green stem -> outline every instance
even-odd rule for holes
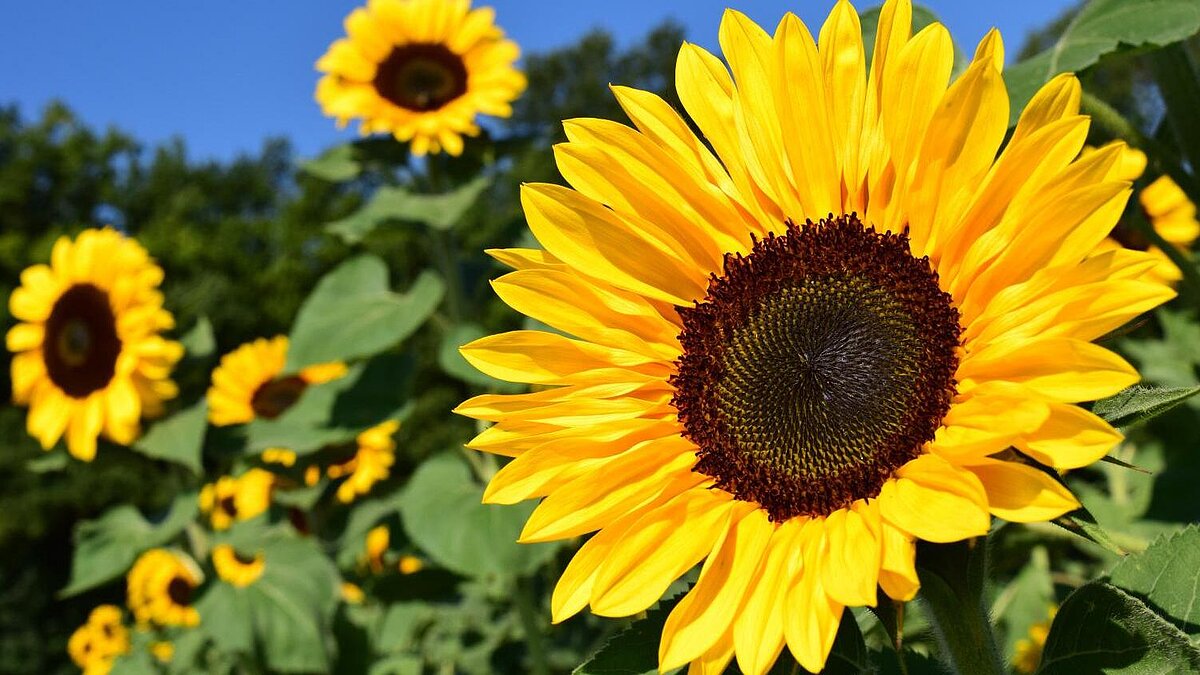
[[[457,249],[451,232],[431,227],[426,227],[432,257],[446,285],[447,312],[455,325],[466,317],[466,306]],[[429,156],[426,161],[426,171],[428,183],[431,194],[441,194],[444,190],[444,179],[441,158],[437,156]]]
[[[986,566],[986,538],[981,538],[952,544],[920,544],[918,550],[918,572],[921,583],[920,595],[938,635],[943,654],[954,672],[976,675],[1002,675],[1006,673],[983,600]]]
[[[527,647],[531,664],[531,668],[529,672],[533,675],[548,675],[550,671],[547,662],[543,633],[535,610],[532,591],[529,579],[523,577],[517,580],[514,598],[525,634],[525,643]]]

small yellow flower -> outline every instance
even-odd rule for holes
[[[398,567],[401,574],[407,575],[416,573],[420,571],[424,568],[424,563],[420,558],[410,555],[403,555],[400,560]]]
[[[343,483],[338,486],[337,495],[338,500],[344,503],[351,503],[356,496],[368,493],[374,484],[388,477],[393,463],[396,444],[392,437],[399,428],[399,422],[389,420],[362,432],[357,438],[358,447],[354,456],[347,461],[329,466],[326,474],[332,479],[347,477]]]
[[[212,561],[219,577],[230,584],[239,588],[249,586],[261,577],[265,568],[265,560],[262,554],[258,553],[251,557],[244,556],[231,546],[227,544],[215,546],[212,552]]]
[[[129,651],[130,642],[128,629],[123,625],[121,610],[114,605],[101,605],[92,610],[86,623],[73,633],[68,642],[68,653],[75,664],[88,674],[104,675],[109,672],[116,657]]]
[[[416,155],[442,151],[458,156],[463,150],[463,136],[478,135],[477,115],[511,116],[511,103],[526,88],[526,78],[513,67],[520,50],[494,23],[494,9],[487,7],[471,9],[469,0],[371,0],[365,8],[356,9],[344,20],[348,37],[335,41],[315,65],[324,74],[314,94],[324,113],[335,118],[342,127],[352,118],[360,118],[362,133],[389,132],[402,141],[411,141],[411,151]]]
[[[349,604],[357,605],[362,603],[365,597],[364,593],[360,587],[355,584],[348,582],[341,583],[341,593],[343,600]]]
[[[305,485],[310,487],[316,485],[321,476],[321,469],[316,465],[310,465],[305,469],[304,480]]]
[[[161,415],[164,401],[177,396],[177,388],[169,374],[184,352],[180,343],[164,339],[159,333],[174,327],[173,316],[163,308],[163,295],[158,289],[164,274],[138,242],[108,228],[85,230],[73,241],[64,235],[53,246],[50,264],[36,264],[22,271],[20,286],[9,296],[9,311],[19,322],[7,332],[6,347],[12,353],[11,370],[14,403],[28,406],[27,431],[48,451],[64,436],[69,454],[85,462],[94,459],[99,435],[119,444],[130,445],[141,433],[140,418]]]
[[[366,537],[364,561],[374,574],[381,572],[384,566],[384,558],[390,542],[390,534],[386,525],[380,525],[370,530]]]
[[[192,595],[203,579],[201,572],[193,560],[182,553],[161,548],[148,550],[137,559],[127,576],[127,603],[139,625],[156,624],[166,626],[196,626],[199,622],[199,614],[191,604]]]
[[[260,457],[263,462],[269,464],[275,464],[289,468],[295,465],[297,457],[296,453],[290,450],[282,448],[268,448],[261,453]]]
[[[297,375],[281,376],[287,359],[288,341],[287,336],[278,336],[268,340],[264,338],[242,345],[224,356],[212,374],[212,385],[208,391],[209,419],[216,427],[250,422],[259,418],[272,419],[279,416],[298,400],[308,386],[334,380],[345,374],[346,366],[339,362],[315,365],[301,370]]]
[[[1047,619],[1031,626],[1027,637],[1017,640],[1015,645],[1014,668],[1021,673],[1034,673],[1040,664],[1043,651],[1053,619],[1057,611],[1057,607],[1052,606],[1049,610]]]
[[[150,653],[161,663],[166,664],[172,661],[174,654],[174,647],[172,643],[168,641],[157,641],[150,644],[149,649]]]
[[[251,519],[265,512],[270,506],[271,493],[275,478],[272,473],[258,468],[253,468],[237,477],[223,476],[214,483],[203,486],[198,499],[201,510],[210,516],[212,527],[217,530],[225,530],[235,522]]]

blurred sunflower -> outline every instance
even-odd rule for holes
[[[251,519],[265,512],[270,507],[270,500],[275,478],[271,472],[253,467],[237,477],[222,476],[215,483],[205,484],[198,497],[200,509],[209,516],[213,529],[224,530],[230,527],[234,522]]]
[[[342,599],[347,603],[353,605],[357,605],[362,604],[365,598],[364,592],[358,585],[348,582],[343,582],[340,587]]]
[[[164,626],[194,626],[199,624],[199,614],[191,604],[193,593],[203,580],[200,569],[190,558],[179,552],[159,548],[148,550],[139,557],[127,575],[127,604],[139,625],[156,624]]]
[[[1051,625],[1058,609],[1055,605],[1050,607],[1046,620],[1033,624],[1029,629],[1027,636],[1019,639],[1015,642],[1014,669],[1019,673],[1033,673],[1037,671],[1049,633]]]
[[[494,9],[487,7],[472,9],[470,0],[370,0],[365,8],[357,8],[344,20],[347,37],[335,41],[315,65],[324,75],[317,84],[316,99],[326,115],[336,117],[342,127],[352,118],[360,118],[362,133],[392,133],[399,141],[409,141],[414,155],[443,151],[456,156],[463,151],[463,136],[478,135],[477,115],[509,117],[512,103],[526,87],[525,77],[514,67],[520,49],[494,23]]]
[[[69,655],[74,663],[87,675],[105,675],[110,672],[114,660],[119,656],[129,652],[130,648],[129,630],[123,625],[121,609],[112,605],[100,605],[92,610],[85,624],[81,626],[70,636],[67,647]]]
[[[151,654],[159,663],[168,664],[173,660],[175,650],[173,643],[166,641],[154,641],[147,647]]]
[[[1138,203],[1143,213],[1159,235],[1169,243],[1187,251],[1200,236],[1200,223],[1197,219],[1197,209],[1184,192],[1169,176],[1162,175],[1138,192]],[[1182,273],[1161,249],[1149,245],[1145,238],[1130,227],[1117,227],[1112,236],[1101,243],[1098,251],[1110,250],[1121,246],[1146,251],[1156,258],[1157,264],[1145,274],[1149,280],[1176,283],[1182,279]],[[1135,181],[1142,177],[1147,165],[1147,156],[1139,150],[1126,147],[1124,151],[1118,175],[1123,180]]]
[[[352,457],[345,461],[330,465],[325,472],[330,479],[346,478],[338,487],[336,494],[338,500],[344,503],[350,503],[358,496],[367,494],[376,483],[388,477],[395,458],[396,443],[392,437],[400,427],[398,422],[389,420],[366,430],[359,434],[356,439],[357,447]]]
[[[271,339],[262,338],[240,346],[222,357],[218,367],[212,372],[212,384],[208,391],[209,420],[217,427],[250,422],[257,418],[274,419],[291,407],[301,396],[308,386],[328,382],[343,376],[346,371],[345,365],[339,362],[310,366],[293,375],[280,377],[286,363],[288,344],[287,336],[277,336]]]
[[[258,580],[262,575],[265,569],[265,557],[260,553],[250,556],[244,556],[232,546],[227,544],[222,544],[214,547],[211,555],[214,568],[221,579],[236,587],[246,587]]]
[[[1030,102],[1002,153],[1009,117],[1002,39],[994,30],[984,37],[964,74],[949,85],[955,52],[948,30],[936,23],[911,36],[911,3],[891,0],[882,8],[869,68],[856,10],[838,1],[815,41],[798,17],[786,15],[773,36],[734,10],[726,12],[718,36],[729,65],[695,45],[683,45],[676,65],[677,92],[706,144],[666,102],[651,93],[618,87],[613,92],[637,129],[594,118],[566,122],[567,143],[555,147],[558,169],[573,187],[523,185],[524,214],[544,250],[512,249],[493,253],[516,270],[493,283],[499,296],[514,309],[567,334],[526,330],[486,337],[461,348],[465,358],[491,377],[543,387],[530,394],[476,396],[456,410],[494,424],[470,442],[475,449],[515,457],[491,479],[484,500],[503,504],[544,497],[522,531],[522,542],[564,539],[598,531],[575,555],[552,594],[553,620],[562,621],[586,607],[604,616],[630,616],[651,607],[681,574],[703,561],[698,581],[668,617],[660,642],[659,667],[720,673],[735,656],[744,673],[764,674],[786,645],[805,669],[822,669],[845,607],[875,605],[878,585],[890,598],[910,600],[918,590],[914,541],[950,542],[986,534],[992,516],[1018,522],[1050,520],[1078,506],[1074,495],[1024,457],[1061,470],[1098,461],[1122,436],[1077,403],[1110,396],[1140,379],[1130,364],[1090,341],[1173,296],[1171,288],[1138,277],[1156,263],[1149,254],[1122,249],[1090,255],[1118,220],[1131,188],[1116,176],[1119,146],[1079,158],[1090,121],[1079,113],[1080,85],[1070,73],[1051,80]]]
[[[21,272],[21,284],[10,296],[9,309],[19,323],[7,332],[7,349],[14,353],[11,365],[14,403],[30,406],[26,430],[48,450],[65,435],[69,454],[88,462],[95,457],[98,435],[127,446],[140,435],[140,418],[157,416],[163,412],[163,402],[177,395],[177,387],[168,377],[184,351],[179,343],[161,338],[160,332],[174,327],[173,316],[162,307],[163,297],[158,289],[164,274],[139,243],[108,228],[85,230],[74,240],[61,236],[53,246],[50,265],[36,264]]]
[[[387,525],[380,525],[371,529],[366,536],[364,547],[364,552],[361,563],[364,567],[368,567],[374,574],[382,571],[384,566],[384,557],[389,547],[390,541],[390,534]]]

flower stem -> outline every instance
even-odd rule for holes
[[[921,586],[920,597],[929,614],[938,636],[944,658],[955,672],[977,675],[1002,675],[1006,673],[983,600],[985,580],[987,539],[981,538],[950,544],[919,544],[917,562]]]
[[[528,650],[531,667],[529,672],[533,675],[548,675],[549,671],[542,630],[537,618],[529,579],[522,577],[517,580],[514,599],[525,635],[525,644]]]

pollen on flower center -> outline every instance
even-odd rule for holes
[[[121,342],[116,330],[116,319],[105,292],[93,285],[84,283],[75,285],[63,292],[53,307],[45,325],[46,341],[43,353],[48,376],[64,393],[76,398],[84,398],[93,392],[105,387],[115,374],[117,359],[121,350]]]
[[[954,395],[960,318],[926,259],[913,258],[905,235],[877,233],[851,215],[790,226],[785,234],[758,241],[749,255],[726,255],[723,276],[712,275],[706,299],[678,310],[684,325],[673,400],[688,438],[698,446],[698,460],[693,470],[714,477],[718,486],[742,500],[758,502],[776,522],[800,515],[824,516],[859,499],[875,497],[893,471],[918,455],[923,444],[932,439]]]
[[[380,96],[401,107],[418,112],[425,112],[438,109],[467,92],[468,72],[461,57],[442,44],[409,43],[396,47],[392,52],[377,68],[374,84]]]

